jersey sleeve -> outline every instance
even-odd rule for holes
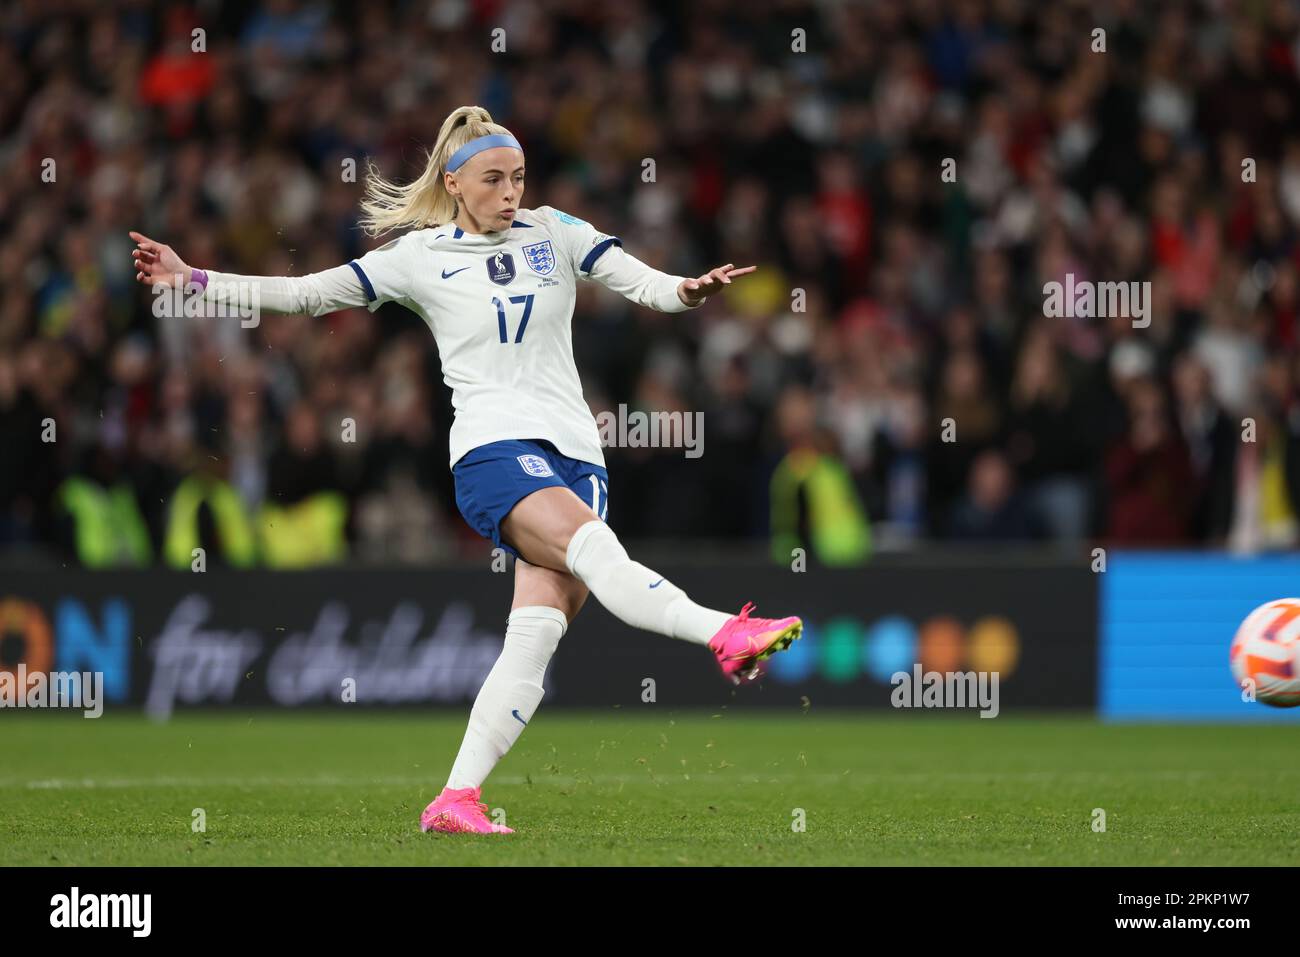
[[[202,297],[209,302],[232,308],[252,308],[280,314],[321,316],[338,310],[367,304],[365,293],[353,270],[343,265],[299,277],[245,275],[206,270],[207,281]]]
[[[406,300],[409,295],[408,266],[416,240],[408,233],[346,264],[299,277],[250,276],[206,270],[208,281],[203,294],[206,300],[231,307],[255,302],[257,308],[276,313],[320,316],[345,308],[364,306],[373,312],[385,302]]]
[[[416,241],[413,233],[407,233],[351,261],[347,265],[355,274],[362,288],[365,299],[364,305],[372,312],[385,303],[407,299],[412,285],[409,279],[412,255]]]
[[[677,288],[684,278],[662,272],[642,262],[624,251],[620,238],[600,232],[592,224],[550,207],[546,207],[553,221],[552,232],[560,248],[559,253],[570,260],[577,278],[594,280],[634,302],[661,312],[678,312],[690,309],[677,294]]]
[[[669,313],[681,312],[698,307],[699,303],[690,307],[680,299],[677,290],[684,277],[668,274],[653,268],[617,247],[611,249],[592,266],[589,277],[630,300],[657,311]]]

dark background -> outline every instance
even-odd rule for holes
[[[130,227],[171,244],[191,263],[232,272],[299,275],[343,263],[371,245],[354,226],[362,187],[340,176],[346,159],[402,180],[418,173],[443,117],[459,104],[482,104],[526,145],[529,206],[551,204],[621,236],[630,252],[671,272],[696,274],[719,262],[756,263],[760,272],[696,314],[662,317],[594,287],[581,290],[573,340],[591,407],[704,412],[705,455],[688,461],[679,450],[610,449],[610,522],[626,541],[723,542],[788,561],[790,536],[807,544],[815,506],[806,476],[773,492],[779,465],[816,463],[876,549],[1018,540],[1268,549],[1295,545],[1299,476],[1295,403],[1300,154],[1295,3],[972,0],[818,4],[789,0],[585,3],[74,2],[8,2],[0,26],[0,551],[108,567],[160,562],[175,488],[195,473],[229,483],[256,525],[266,504],[293,507],[327,492],[343,496],[343,538],[305,561],[424,562],[484,552],[455,509],[445,454],[450,412],[430,334],[399,306],[314,318],[266,316],[259,328],[154,318],[148,291],[132,283]],[[1136,331],[1123,319],[1044,319],[1041,287],[1070,273],[1093,281],[1150,281],[1155,302],[1151,328]],[[98,551],[80,545],[65,482],[76,475],[93,496],[123,495]],[[200,532],[215,565],[226,559],[220,526],[203,511]],[[772,528],[774,496],[795,506],[794,528]],[[357,421],[357,443],[339,441],[342,418]],[[1240,441],[1243,417],[1257,420],[1258,442]],[[958,422],[958,442],[939,441],[944,418]],[[857,564],[871,551],[859,546],[830,560]],[[57,422],[58,442],[39,441],[45,418]],[[940,180],[943,159],[956,159],[956,183]],[[792,289],[806,291],[806,312],[791,312]],[[494,28],[505,29],[506,52],[491,52]],[[642,182],[643,159],[656,160],[656,182]],[[193,29],[205,30],[206,52],[191,51]],[[792,52],[794,29],[806,31],[806,52]],[[56,181],[41,180],[44,159],[56,160]]]

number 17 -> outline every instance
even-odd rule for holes
[[[514,343],[520,343],[530,316],[533,304],[534,293],[521,296],[511,296],[508,301],[514,304],[524,304],[523,314],[514,339]],[[492,301],[496,308],[497,314],[500,342],[504,343],[508,342],[505,311],[504,305],[499,298],[493,296]]]

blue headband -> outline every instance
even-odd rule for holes
[[[491,134],[472,139],[456,151],[449,160],[446,168],[448,172],[454,172],[458,169],[469,159],[480,152],[489,149],[501,147],[510,147],[523,150],[517,140],[511,134]]]

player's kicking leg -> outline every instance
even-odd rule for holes
[[[544,673],[561,637],[585,600],[589,589],[570,574],[534,566],[520,559],[516,561],[515,590],[503,650],[476,697],[463,741],[444,791],[422,812],[421,830],[451,833],[513,833],[513,829],[489,819],[487,805],[480,801],[481,787],[490,772],[520,736],[542,699]]]
[[[801,635],[802,621],[795,616],[775,619],[749,617],[754,604],[747,603],[736,616],[697,605],[681,589],[641,563],[631,559],[609,526],[594,517],[590,509],[570,489],[553,487],[537,491],[520,500],[501,523],[502,533],[534,564],[559,571],[566,569],[586,586],[605,608],[629,625],[710,647],[726,678],[735,683],[759,676],[760,662],[788,646]]]

